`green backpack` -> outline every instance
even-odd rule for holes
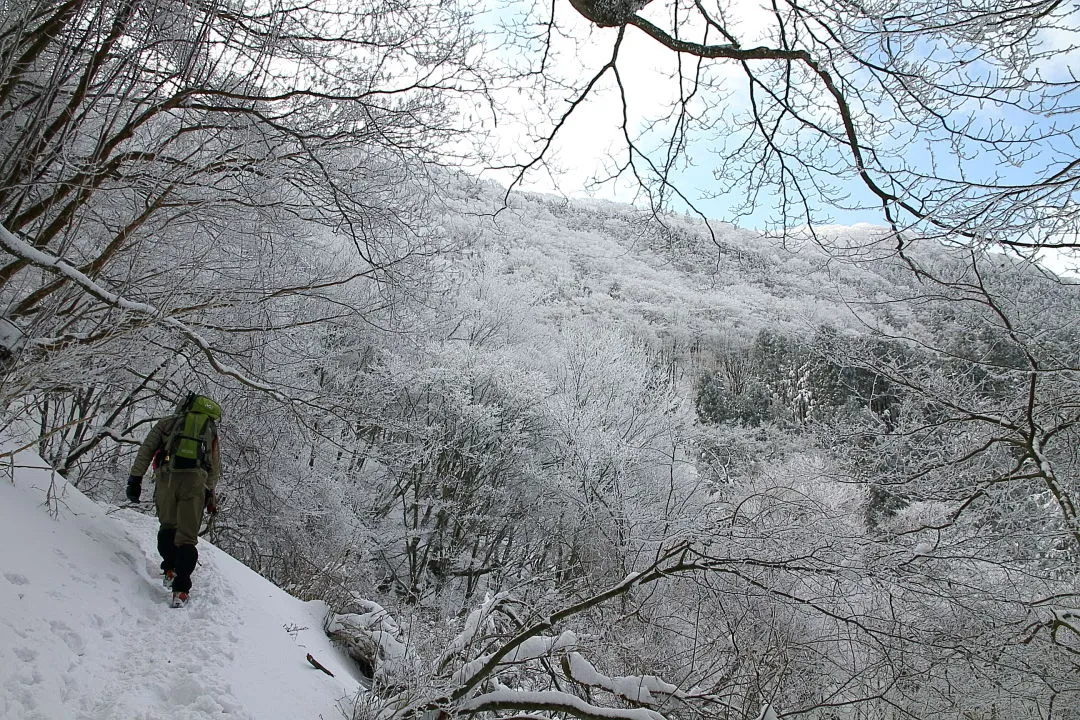
[[[203,438],[208,424],[219,420],[221,416],[221,409],[219,404],[209,397],[191,393],[181,405],[178,413],[179,419],[173,427],[168,445],[172,469],[189,469],[199,467],[210,469],[210,450]]]

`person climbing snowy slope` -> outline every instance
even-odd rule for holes
[[[0,661],[0,720],[310,720],[351,718],[363,690],[356,664],[322,630],[329,608],[323,601],[300,601],[202,538],[196,592],[184,610],[169,610],[161,583],[154,537],[159,520],[136,510],[90,500],[30,449],[12,452],[28,442],[21,439],[0,446]],[[321,672],[304,659],[309,653],[334,674]]]
[[[215,490],[220,474],[220,461],[217,426],[221,413],[219,404],[207,396],[191,393],[178,405],[176,413],[158,421],[143,441],[130,471],[126,489],[128,500],[138,503],[141,496],[143,477],[152,464],[155,469],[154,501],[159,522],[157,542],[164,584],[173,590],[170,606],[180,608],[187,602],[192,585],[191,576],[198,562],[197,541],[204,510],[212,514],[216,512]]]

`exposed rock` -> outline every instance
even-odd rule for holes
[[[383,685],[392,685],[405,657],[405,648],[400,639],[400,628],[387,611],[376,603],[355,597],[349,607],[359,611],[339,614],[331,612],[324,623],[324,631],[333,640],[353,659],[364,676]]]

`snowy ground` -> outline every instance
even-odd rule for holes
[[[326,605],[294,599],[204,540],[199,542],[200,560],[189,605],[181,610],[167,607],[168,591],[159,584],[155,544],[156,520],[134,510],[99,506],[45,470],[40,459],[26,451],[16,457],[13,472],[10,458],[0,461],[0,718],[7,720],[178,720],[221,717],[258,720],[340,719],[347,717],[360,685],[349,659],[332,647],[321,630]],[[332,678],[308,664],[308,652],[335,674]],[[46,491],[55,480],[57,514],[46,503]]]

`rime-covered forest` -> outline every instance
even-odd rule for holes
[[[0,0],[0,415],[6,459],[29,447],[86,495],[115,506],[141,438],[190,389],[210,394],[222,404],[219,509],[202,536],[298,598],[323,600],[338,614],[381,605],[394,618],[340,637],[372,685],[355,719],[596,720],[907,720],[1066,720],[1080,716],[1080,298],[1075,271],[1080,90],[1074,77],[1075,9],[1058,3],[780,2],[736,20],[724,3],[540,3],[475,9],[448,2]],[[589,187],[633,186],[626,203],[526,190],[532,178],[569,161],[554,154],[589,103],[618,107],[608,162]],[[632,70],[642,47],[671,64],[656,116],[641,112]],[[722,217],[702,210],[717,197],[731,201]],[[835,224],[853,208],[874,222]],[[694,196],[694,166],[713,174]]]

